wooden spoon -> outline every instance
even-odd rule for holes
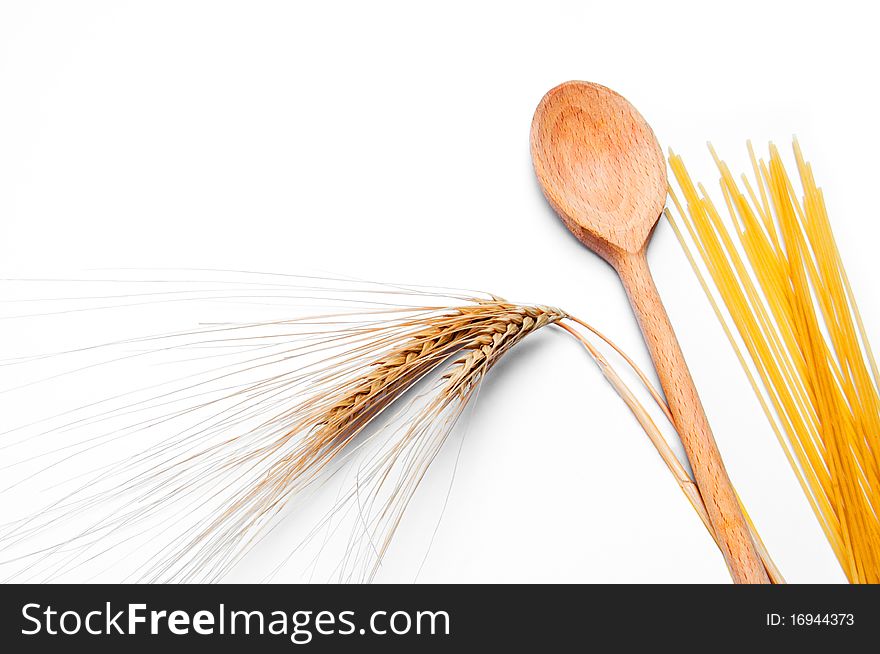
[[[665,158],[649,125],[626,99],[602,85],[585,82],[567,82],[546,93],[535,113],[531,130],[531,151],[536,174],[546,197],[574,236],[614,267],[623,282],[652,357],[671,412],[733,580],[738,583],[770,583],[757,554],[682,353],[650,273],[646,256],[647,244],[665,204],[667,190]]]

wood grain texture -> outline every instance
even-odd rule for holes
[[[567,82],[548,92],[538,106],[532,123],[531,138],[532,158],[537,176],[548,200],[572,232],[591,249],[613,264],[622,254],[639,252],[644,246],[665,204],[667,183],[665,161],[659,145],[649,125],[625,98],[601,85],[585,82]]]
[[[758,556],[716,444],[706,415],[675,334],[652,278],[644,251],[622,256],[614,264],[626,290],[644,336],[676,427],[693,470],[695,482],[701,493],[711,522],[719,538],[719,544],[735,583],[769,583],[766,571]]]
[[[678,342],[647,265],[646,250],[650,235],[660,216],[666,197],[666,167],[660,146],[649,125],[625,98],[601,85],[585,82],[568,82],[549,91],[536,110],[531,132],[531,148],[535,171],[547,199],[571,231],[585,245],[608,261],[617,271],[625,287],[649,349],[677,429],[694,472],[694,476],[733,580],[738,583],[770,583],[753,543]]]

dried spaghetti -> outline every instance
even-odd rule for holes
[[[795,140],[793,145],[802,194],[800,198],[776,148],[771,144],[769,162],[757,159],[749,144],[754,183],[743,174],[740,183],[709,146],[721,175],[726,217],[716,208],[702,185],[694,185],[680,156],[670,152],[669,163],[683,195],[684,206],[672,188],[669,193],[685,228],[684,233],[668,211],[667,215],[695,270],[839,562],[851,583],[880,583],[880,398],[877,369],[866,334],[831,228],[821,191]],[[696,260],[700,258],[727,312],[723,313]]]

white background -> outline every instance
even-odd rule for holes
[[[15,277],[115,266],[209,267],[284,272],[319,268],[363,277],[484,289],[512,299],[556,304],[598,326],[650,369],[634,319],[613,271],[569,236],[545,203],[533,177],[527,146],[532,112],[545,91],[568,78],[598,81],[628,96],[652,125],[662,143],[684,154],[696,178],[715,183],[703,144],[708,138],[737,169],[745,165],[744,141],[787,143],[796,132],[826,194],[831,216],[870,334],[877,335],[880,312],[874,289],[878,227],[875,202],[879,152],[876,16],[866,14],[868,3],[748,2],[721,4],[672,2],[410,3],[370,2],[27,2],[0,2],[0,275]],[[419,581],[725,582],[729,579],[721,557],[639,428],[573,341],[549,330],[493,372],[470,422],[450,499]],[[731,476],[782,572],[795,583],[844,579],[668,226],[660,224],[650,250],[650,263],[695,377]],[[392,550],[382,580],[412,581],[412,573],[396,569]]]

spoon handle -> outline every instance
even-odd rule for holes
[[[710,521],[718,537],[718,541],[734,582],[739,583],[769,583],[769,579],[756,551],[700,400],[678,342],[649,270],[644,250],[636,254],[625,254],[613,263],[625,287],[651,355],[675,424],[694,473],[695,481],[703,497]]]

